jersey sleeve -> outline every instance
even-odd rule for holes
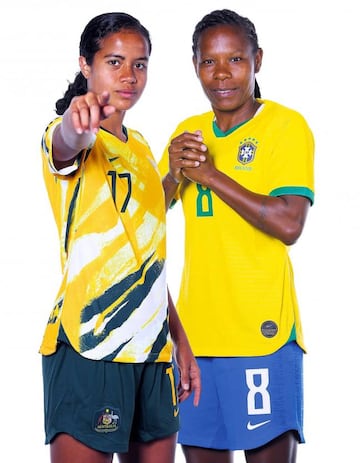
[[[283,127],[279,128],[277,143],[276,140],[270,157],[269,174],[269,193],[271,196],[292,195],[298,195],[307,197],[313,205],[314,200],[314,138],[312,132],[304,118],[299,113],[293,112],[290,117],[285,120]]]
[[[75,158],[74,163],[70,166],[60,169],[56,168],[53,160],[53,156],[52,141],[55,128],[61,123],[62,117],[60,116],[52,121],[47,127],[44,133],[41,146],[42,148],[42,153],[48,166],[50,174],[66,176],[71,174],[78,169],[79,165],[79,157]]]

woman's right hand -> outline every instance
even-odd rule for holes
[[[64,114],[60,125],[55,129],[53,137],[53,157],[55,164],[58,169],[71,165],[74,159],[80,151],[89,145],[100,127],[101,121],[112,115],[115,111],[115,107],[109,104],[109,100],[110,96],[108,92],[104,92],[98,95],[93,92],[87,92],[86,94],[74,97]]]
[[[110,95],[108,91],[98,95],[90,91],[85,94],[73,98],[67,111],[70,115],[72,125],[77,134],[81,134],[89,132],[96,133],[99,129],[101,121],[107,118],[115,112],[115,107],[109,104]]]

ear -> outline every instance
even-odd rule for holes
[[[258,48],[258,49],[255,56],[255,73],[258,73],[260,70],[262,62],[263,54],[263,50],[260,48]]]
[[[91,68],[87,63],[86,59],[84,56],[80,56],[79,59],[79,64],[81,72],[85,78],[86,79],[88,79],[90,75]]]
[[[195,72],[198,78],[199,76],[198,72],[197,59],[195,55],[193,55],[192,62],[193,60],[193,64],[195,71]]]

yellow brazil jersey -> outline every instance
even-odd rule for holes
[[[101,129],[91,145],[80,154],[75,165],[57,172],[52,161],[52,136],[54,129],[62,118],[57,118],[47,127],[42,140],[43,175],[58,230],[63,278],[53,309],[49,318],[40,349],[41,354],[48,355],[55,351],[62,330],[75,350],[85,357],[97,360],[101,359],[118,362],[161,362],[171,360],[172,345],[168,327],[168,307],[165,268],[166,249],[164,196],[158,169],[147,143],[138,132],[128,129],[128,140],[125,144],[108,132]]]
[[[208,189],[198,184],[185,181],[179,186],[177,199],[181,198],[185,220],[185,261],[177,306],[180,316],[196,356],[250,356],[270,354],[285,344],[290,337],[295,337],[300,346],[305,349],[291,262],[286,245],[252,226]],[[217,168],[246,188],[260,194],[276,196],[287,194],[306,196],[312,203],[314,196],[314,142],[312,133],[303,117],[297,112],[271,101],[259,100],[263,105],[257,115],[246,123],[226,133],[221,133],[214,122],[214,112],[191,117],[180,123],[171,138],[185,131],[201,130],[204,140]],[[167,147],[159,164],[160,170],[163,175],[168,171],[168,155]]]

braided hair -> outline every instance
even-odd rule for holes
[[[229,9],[223,9],[221,10],[215,10],[203,17],[196,26],[192,38],[192,50],[195,57],[196,54],[201,34],[207,29],[219,25],[233,25],[238,26],[243,30],[252,46],[254,54],[259,48],[257,33],[254,25],[248,18],[244,17]],[[260,88],[255,78],[254,98],[260,98],[261,96]]]
[[[79,50],[80,56],[85,57],[87,64],[92,65],[95,54],[100,50],[102,41],[105,37],[113,33],[119,32],[121,30],[130,30],[138,32],[147,40],[150,54],[152,46],[149,31],[135,18],[128,14],[120,12],[114,12],[112,13],[105,13],[97,16],[90,20],[83,31],[80,40]],[[62,98],[58,99],[56,103],[56,113],[61,116],[69,106],[73,97],[85,94],[87,93],[87,81],[80,71],[75,76],[74,82],[69,83],[68,87]]]

